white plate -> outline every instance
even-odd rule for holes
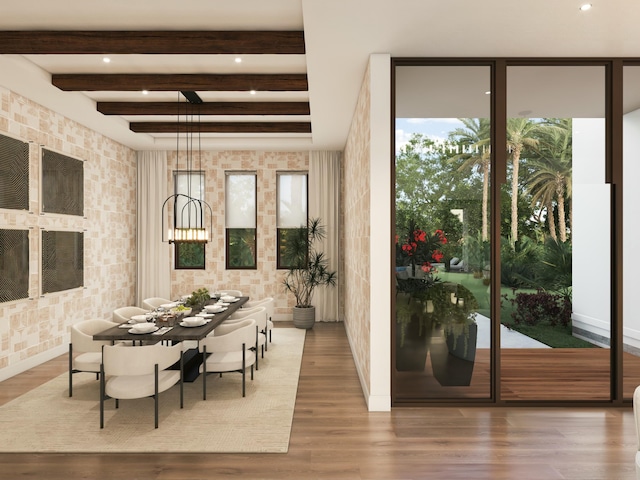
[[[187,328],[198,327],[205,325],[207,322],[207,321],[203,319],[202,323],[198,324],[187,324],[183,322],[180,322],[180,325]]]
[[[178,304],[174,302],[173,303],[169,303],[160,305],[163,309],[169,310],[178,306]]]
[[[199,313],[195,315],[196,317],[209,318],[213,318],[214,316],[214,314],[212,313]]]
[[[224,302],[234,302],[238,300],[238,299],[232,296],[223,296],[219,299]]]
[[[229,303],[223,302],[217,302],[217,305],[225,307],[229,305]]]
[[[147,330],[141,330],[133,328],[129,329],[128,332],[128,333],[133,334],[149,334],[154,332],[158,330],[158,326],[157,328],[154,324],[153,327],[154,328]]]

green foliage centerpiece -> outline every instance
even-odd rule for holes
[[[210,294],[207,288],[201,288],[192,292],[191,296],[185,301],[185,305],[194,309],[201,310],[203,309],[205,304],[211,299]]]

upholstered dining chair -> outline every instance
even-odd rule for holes
[[[635,457],[635,462],[636,478],[640,480],[640,385],[635,390],[633,396],[633,408],[637,438],[637,449]]]
[[[246,387],[246,369],[250,367],[251,371],[251,377],[253,381],[253,367],[257,358],[255,350],[257,343],[258,328],[255,319],[249,318],[228,325],[222,324],[215,329],[216,333],[214,336],[208,336],[199,342],[199,350],[203,357],[203,361],[199,369],[203,379],[203,400],[206,400],[206,378],[209,373],[239,372],[242,376],[242,396],[245,397]]]
[[[73,394],[73,382],[72,377],[74,373],[85,372],[96,373],[96,379],[99,379],[100,367],[102,356],[102,346],[112,343],[108,341],[93,341],[93,335],[118,325],[114,323],[103,319],[90,319],[71,324],[70,335],[70,339],[68,355],[69,367],[69,383],[68,394],[71,398]]]
[[[166,304],[172,303],[171,300],[159,297],[153,297],[142,300],[142,308],[149,310],[154,310],[161,306],[161,305]]]
[[[113,321],[119,324],[125,323],[129,321],[133,315],[144,315],[148,311],[140,307],[132,306],[124,306],[126,307],[121,307],[114,310],[112,315]]]
[[[159,393],[164,392],[176,384],[180,383],[180,408],[183,408],[183,367],[182,346],[180,342],[170,346],[159,344],[121,348],[114,346],[104,346],[102,354],[100,394],[100,428],[104,428],[104,401],[109,398],[114,398],[118,409],[120,399],[132,399],[154,397],[155,417],[155,428],[158,428],[159,402]],[[179,362],[179,370],[168,368]]]
[[[272,335],[271,335],[274,324],[273,323],[273,319],[275,308],[275,299],[272,297],[266,297],[260,300],[250,301],[246,302],[243,306],[243,308],[251,308],[261,306],[267,309],[267,327],[263,332],[268,338],[269,342],[273,341],[272,340]],[[269,350],[268,349],[268,345],[265,345],[265,349]]]
[[[258,341],[257,345],[261,350],[261,357],[264,358],[264,355],[266,343],[266,335],[263,333],[267,327],[267,311],[265,307],[259,306],[261,307],[247,308],[241,308],[229,316],[224,322],[226,324],[230,324],[241,321],[242,319],[249,318],[255,319],[258,327]],[[256,361],[256,370],[260,369],[259,368],[258,358]],[[214,335],[216,334],[216,330],[214,330]]]

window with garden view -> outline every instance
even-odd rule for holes
[[[307,194],[308,180],[308,176],[306,172],[277,172],[277,269],[284,269],[290,267],[284,257],[288,236],[292,235],[297,229],[306,227],[308,211],[307,213],[308,198]]]
[[[257,269],[257,261],[256,210],[257,180],[255,172],[226,172],[225,204],[226,238],[226,269]]]

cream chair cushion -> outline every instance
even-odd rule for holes
[[[149,310],[154,310],[161,306],[161,305],[166,304],[172,303],[171,300],[159,297],[153,297],[142,300],[142,308]]]
[[[139,307],[133,306],[126,306],[118,308],[113,311],[113,321],[119,324],[125,323],[129,321],[133,315],[141,315],[147,313],[147,310]]]

